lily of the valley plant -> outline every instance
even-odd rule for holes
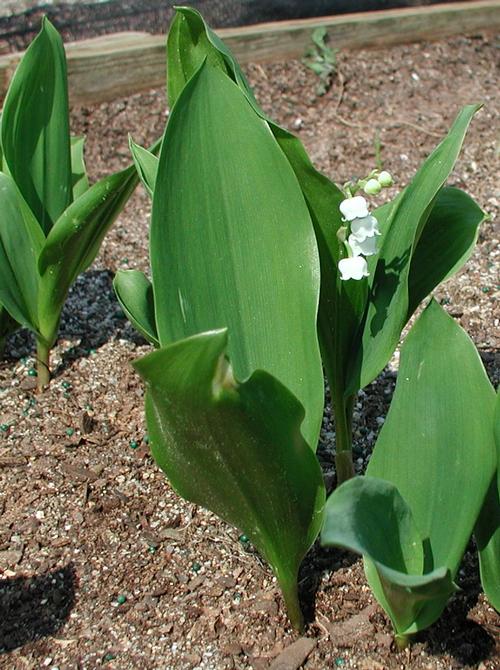
[[[297,592],[298,566],[320,531],[324,516],[325,488],[315,453],[324,407],[323,365],[328,376],[335,413],[338,483],[354,487],[351,447],[352,406],[358,390],[372,381],[388,362],[413,311],[437,285],[460,268],[471,252],[484,213],[465,192],[444,186],[478,104],[463,108],[446,137],[424,163],[410,184],[391,202],[370,213],[365,197],[343,190],[314,169],[299,140],[264,115],[230,51],[192,9],[179,7],[168,37],[168,93],[171,110],[159,158],[131,142],[136,167],[153,200],[150,242],[151,281],[138,271],[118,272],[114,287],[127,316],[158,349],[133,364],[146,383],[146,414],[154,457],[182,496],[210,509],[242,530],[270,563],[281,586],[291,622],[300,629],[303,623]],[[365,554],[372,588],[392,619],[400,641],[436,619],[452,591],[457,566],[481,509],[496,466],[493,442],[492,393],[470,341],[434,302],[419,321],[407,345],[410,373],[403,373],[389,423],[379,439],[367,487],[348,491],[349,528],[339,517],[335,500],[329,503],[324,541],[350,547]],[[495,564],[492,528],[482,527],[486,580],[490,585]],[[361,185],[367,196],[391,184],[389,173],[374,173]],[[468,497],[456,515],[451,514],[450,492],[460,490]],[[401,511],[403,530],[389,518],[393,507]],[[465,428],[468,409],[475,404],[473,424]],[[372,530],[368,537],[352,541],[368,524]],[[413,476],[409,458],[419,463],[419,448],[422,461]],[[371,510],[370,495],[383,498]],[[491,509],[498,503],[492,491]]]
[[[121,172],[108,176],[89,188],[83,157],[83,137],[70,137],[65,53],[60,36],[48,20],[44,19],[42,29],[26,52],[11,81],[1,116],[0,192],[0,341],[14,328],[20,324],[36,333],[38,385],[42,389],[50,380],[49,353],[56,340],[61,311],[71,284],[92,262],[98,252],[102,239],[132,192],[138,180],[133,166]]]

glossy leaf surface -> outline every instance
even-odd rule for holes
[[[425,554],[425,573],[440,567],[447,568],[454,577],[477,519],[496,466],[496,459],[491,428],[492,424],[495,395],[474,345],[464,331],[433,300],[421,316],[404,342],[397,385],[388,415],[378,439],[367,470],[368,475],[386,480],[395,485],[409,507],[424,542]],[[423,606],[408,632],[415,632],[429,625],[439,616],[446,603],[446,598],[437,599]],[[367,575],[378,600],[384,597],[372,572],[368,568]],[[457,504],[457,490],[462,500],[467,504]]]
[[[388,361],[398,342],[403,327],[406,321],[409,307],[408,292],[408,280],[413,250],[424,228],[439,192],[452,169],[458,156],[468,125],[481,105],[468,105],[461,110],[448,134],[423,164],[410,184],[398,197],[389,209],[386,223],[387,231],[384,237],[374,273],[369,279],[370,287],[369,300],[363,329],[349,373],[347,393],[352,393],[365,386],[372,381]]]
[[[5,162],[22,195],[46,234],[72,200],[72,177],[70,151],[68,100],[65,56],[61,38],[49,21],[45,18],[40,32],[28,48],[13,77],[7,94],[2,115],[1,136]]]
[[[44,235],[38,223],[19,192],[14,182],[10,176],[0,173],[0,210],[3,214],[0,218],[0,303],[4,305],[13,318],[24,326],[36,332],[38,328],[38,306],[39,278],[37,270],[37,260],[44,241]]]
[[[116,274],[113,282],[113,286],[118,300],[127,317],[138,331],[155,346],[159,346],[155,320],[153,288],[150,282],[142,272],[135,270],[119,270]]]
[[[151,235],[151,260],[158,334],[162,346],[199,332],[226,327],[229,333],[229,353],[237,378],[246,379],[255,369],[262,369],[273,375],[293,393],[305,407],[304,435],[311,446],[316,447],[323,407],[323,380],[316,334],[316,317],[319,289],[319,266],[316,243],[309,213],[293,171],[263,120],[256,114],[241,91],[225,74],[205,64],[186,86],[171,113],[160,157],[153,204]]]
[[[301,616],[297,598],[297,576],[300,563],[319,532],[325,496],[321,471],[315,456],[301,436],[300,427],[304,414],[303,408],[287,389],[266,372],[256,371],[242,384],[236,382],[224,354],[227,346],[227,331],[215,331],[194,336],[161,349],[133,363],[147,385],[146,412],[153,456],[180,495],[211,510],[225,520],[241,529],[270,563],[279,581],[294,625],[301,627]]]

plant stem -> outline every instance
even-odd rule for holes
[[[335,420],[336,444],[336,463],[337,485],[338,486],[354,476],[354,469],[352,459],[352,439],[351,422],[353,401],[352,397],[346,400],[342,392],[343,388],[340,384],[336,384],[333,390],[333,401]]]
[[[37,373],[37,388],[38,392],[42,392],[48,385],[50,381],[50,368],[49,364],[50,348],[43,338],[37,337],[37,361],[36,365]]]
[[[288,616],[293,627],[299,632],[303,632],[304,628],[304,619],[299,601],[297,578],[293,580],[286,580],[281,581],[281,585],[282,593],[284,598]]]
[[[398,650],[402,650],[406,648],[410,643],[410,636],[405,634],[396,634],[394,638]]]

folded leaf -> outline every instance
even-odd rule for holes
[[[227,72],[222,54],[213,45],[211,39],[215,34],[208,34],[206,25],[199,12],[191,8],[185,7],[176,7],[176,13],[169,30],[167,41],[167,88],[169,105],[172,108],[183,89],[193,74],[198,70],[202,63],[206,60],[209,65],[220,68]],[[184,48],[189,43],[189,49]]]
[[[411,510],[394,485],[384,480],[373,477],[357,477],[344,483],[329,496],[325,509],[325,521],[321,534],[321,544],[340,546],[363,555],[371,569],[372,576],[378,579],[379,590],[374,592],[390,616],[397,632],[402,635],[410,627],[426,602],[436,599],[447,599],[455,590],[449,569],[441,567],[424,574],[424,548],[423,539],[416,525]]]
[[[300,563],[316,537],[321,525],[325,494],[321,471],[316,458],[300,434],[300,424],[304,417],[303,408],[293,395],[273,377],[262,371],[255,372],[242,384],[234,379],[231,367],[224,355],[228,340],[226,331],[215,331],[197,335],[161,349],[135,362],[134,366],[147,384],[146,413],[153,456],[180,495],[209,509],[244,532],[272,566],[283,591],[292,623],[301,628],[302,619],[297,598],[297,576]]]
[[[72,189],[73,199],[75,200],[88,190],[89,184],[84,161],[84,149],[85,139],[82,135],[77,137],[71,137],[71,156],[72,178]]]
[[[39,225],[10,176],[0,173],[0,210],[3,214],[0,218],[0,302],[17,322],[36,332],[38,328],[38,308],[39,278],[37,270],[37,260],[44,241],[44,235]]]
[[[497,455],[497,471],[492,480],[475,529],[475,535],[479,553],[481,580],[484,591],[490,602],[496,610],[500,612],[500,393],[497,394],[496,408],[494,418],[494,431]]]
[[[116,274],[113,282],[113,286],[118,300],[127,317],[138,331],[155,346],[159,346],[155,320],[153,288],[150,282],[142,272],[135,270],[119,270]]]
[[[93,261],[98,252],[104,237],[137,185],[138,179],[134,165],[124,170],[106,177],[92,186],[65,211],[55,224],[49,234],[39,257],[38,266],[41,277],[39,314],[41,327],[44,336],[49,342],[55,335],[61,311],[70,287],[78,275],[86,269]]]
[[[224,74],[205,63],[184,88],[171,113],[161,152],[153,203],[151,234],[151,262],[159,339],[162,346],[196,333],[228,326],[229,332],[229,353],[237,378],[246,379],[255,369],[262,369],[273,375],[295,395],[306,409],[303,433],[311,447],[316,447],[323,410],[323,379],[316,333],[316,317],[319,289],[319,267],[316,243],[309,213],[293,171],[263,120],[257,116],[238,87]]]
[[[130,136],[129,141],[129,145],[137,172],[150,197],[152,197],[154,191],[158,166],[158,158],[155,154],[135,143]]]
[[[44,18],[41,31],[28,48],[19,65],[10,83],[3,110],[1,128],[1,138],[5,162],[23,197],[46,234],[72,200],[72,177],[70,153],[68,98],[65,54],[61,38],[48,19]]]
[[[169,89],[169,101],[173,106],[182,89],[205,59],[233,78],[259,116],[268,123],[270,129],[289,162],[301,187],[313,223],[319,251],[321,271],[321,287],[318,320],[318,330],[325,368],[332,389],[338,387],[343,394],[345,371],[353,340],[360,327],[366,304],[366,282],[342,282],[338,280],[337,266],[341,250],[336,233],[342,224],[339,204],[345,197],[338,187],[314,168],[300,140],[285,129],[277,125],[261,110],[239,65],[230,50],[207,25],[199,13],[192,8],[178,7],[172,26],[172,36],[168,41],[168,82],[173,84]]]
[[[448,134],[423,164],[410,184],[398,197],[388,213],[387,228],[377,260],[376,270],[370,280],[370,291],[368,307],[360,340],[355,346],[352,366],[348,372],[347,393],[353,393],[370,383],[387,363],[399,340],[402,329],[406,321],[409,307],[408,284],[412,255],[432,210],[439,192],[454,166],[470,121],[481,105],[468,105],[461,110]]]
[[[454,578],[477,519],[496,466],[496,457],[491,428],[493,419],[495,395],[474,345],[464,331],[434,301],[429,304],[412,329],[403,346],[397,385],[388,415],[378,439],[367,470],[368,475],[384,479],[395,485],[409,507],[424,542],[425,556],[424,575],[439,567],[445,567]],[[413,633],[429,625],[439,616],[446,603],[445,597],[426,602],[406,633]],[[368,569],[367,575],[377,599],[383,599],[379,584]],[[457,505],[457,490],[463,503]]]
[[[412,255],[408,279],[409,305],[407,318],[409,318],[420,302],[428,296],[434,288],[457,272],[471,255],[477,239],[479,226],[485,218],[485,214],[472,198],[458,188],[444,187],[438,195]]]

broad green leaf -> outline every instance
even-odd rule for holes
[[[485,214],[472,198],[459,189],[445,186],[438,195],[412,255],[408,279],[409,305],[407,318],[409,318],[420,302],[426,298],[435,287],[458,271],[470,256],[476,243],[479,226],[485,218]]]
[[[41,277],[39,313],[40,322],[44,337],[49,341],[55,337],[61,310],[70,287],[78,275],[91,264],[98,252],[104,237],[137,185],[138,179],[134,165],[124,170],[106,177],[92,186],[65,211],[55,224],[48,236],[39,258],[38,266]]]
[[[119,270],[115,276],[113,284],[117,298],[127,317],[138,331],[155,346],[159,346],[155,320],[153,288],[150,282],[142,272],[135,270]]]
[[[493,417],[495,395],[474,345],[466,334],[433,300],[422,314],[408,336],[403,346],[397,385],[390,409],[367,469],[367,474],[393,483],[410,508],[426,549],[425,574],[437,567],[446,568],[453,579],[477,519],[496,466],[496,459],[491,428]],[[444,596],[425,604],[407,633],[413,633],[429,625],[439,616],[446,603]],[[383,596],[372,571],[367,570],[367,576],[377,598],[381,600]],[[457,490],[463,503],[457,505]]]
[[[135,143],[130,136],[129,141],[129,145],[137,172],[150,197],[153,196],[155,185],[158,166],[158,158],[155,154]]]
[[[0,210],[3,214],[0,218],[0,303],[6,308],[13,318],[24,326],[36,332],[38,328],[37,304],[39,289],[39,278],[37,270],[37,260],[44,241],[44,236],[41,229],[10,176],[0,173]]]
[[[380,591],[375,593],[389,614],[398,633],[405,633],[421,611],[424,604],[437,598],[446,599],[455,591],[449,569],[443,566],[424,574],[425,555],[423,539],[414,520],[411,510],[394,485],[384,480],[373,477],[356,477],[346,482],[333,492],[326,503],[324,524],[321,534],[321,544],[339,546],[361,554],[370,565],[380,585]]]
[[[301,435],[300,425],[304,417],[304,409],[294,396],[277,380],[265,372],[256,370],[243,384],[236,381],[226,357],[227,331],[221,330],[196,335],[161,349],[135,362],[134,366],[146,383],[146,414],[153,456],[180,495],[197,504],[204,506],[243,531],[271,565],[283,591],[292,623],[301,628],[302,620],[297,598],[297,576],[300,563],[317,536],[321,526],[325,494],[321,471],[317,460]]]
[[[390,209],[387,227],[372,280],[366,316],[360,340],[355,347],[352,367],[349,372],[347,393],[353,393],[372,381],[388,361],[398,342],[409,310],[408,281],[413,251],[428,219],[437,197],[455,163],[470,121],[481,105],[468,105],[461,110],[448,134],[423,164],[412,181],[396,201],[394,206]]]
[[[238,87],[224,74],[205,63],[197,74],[189,80],[172,110],[161,151],[153,203],[151,234],[151,257],[158,335],[162,346],[197,333],[224,327],[229,329],[229,353],[237,378],[246,379],[255,369],[262,369],[274,376],[294,394],[307,410],[302,433],[312,448],[316,446],[323,411],[323,379],[316,333],[316,317],[319,289],[319,267],[316,243],[309,213],[293,171],[263,120],[256,114]]]
[[[174,104],[183,87],[201,65],[205,58],[231,76],[245,95],[257,114],[267,122],[275,138],[288,160],[298,180],[310,212],[318,244],[321,269],[321,289],[318,319],[318,329],[325,367],[332,389],[338,388],[343,392],[345,371],[349,351],[353,340],[360,326],[366,303],[366,282],[342,282],[338,280],[337,265],[341,251],[336,234],[342,224],[339,206],[344,196],[338,187],[314,168],[300,140],[273,122],[260,108],[242,71],[230,50],[206,24],[200,14],[192,8],[179,7],[173,23],[174,31],[168,47],[168,61],[169,83],[174,77],[174,83],[169,91],[170,105]]]
[[[75,200],[88,190],[89,184],[84,161],[84,151],[85,137],[81,136],[76,137],[71,137],[71,155],[72,177],[72,190],[73,200]]]
[[[72,198],[72,181],[66,64],[64,50],[61,38],[48,19],[44,18],[41,31],[28,48],[11,81],[3,109],[1,129],[1,140],[6,164],[23,197],[46,234],[71,202]]]
[[[479,553],[481,580],[485,594],[496,610],[500,612],[500,393],[498,393],[494,418],[494,433],[496,445],[497,461],[497,471],[491,483],[475,529],[475,535]]]

